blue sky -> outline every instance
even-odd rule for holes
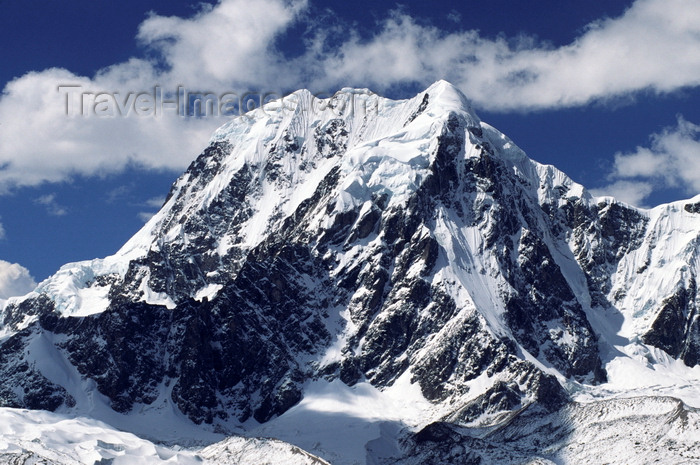
[[[368,87],[391,98],[408,98],[438,79],[447,79],[464,91],[482,119],[506,133],[534,159],[555,165],[598,194],[611,194],[636,205],[646,207],[693,196],[700,191],[700,47],[700,3],[689,0],[652,0],[592,2],[585,0],[414,2],[231,0],[196,2],[177,0],[104,1],[0,0],[0,167],[0,298],[23,291],[67,262],[101,257],[114,253],[158,207],[173,180],[204,147],[211,132],[225,121],[225,117],[185,118],[174,115],[98,117],[65,113],[66,94],[57,90],[58,85],[77,85],[83,91],[119,93],[150,91],[156,85],[168,93],[181,85],[192,91],[285,92],[304,87],[316,92],[331,92],[345,86]]]

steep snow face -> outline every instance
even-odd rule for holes
[[[27,296],[11,299],[2,311],[0,348],[0,402],[6,406],[72,410],[113,421],[131,415],[147,417],[166,412],[228,432],[240,428],[280,437],[327,458],[357,462],[372,450],[377,457],[398,451],[401,428],[416,430],[437,421],[474,429],[500,424],[532,406],[554,415],[574,396],[583,401],[645,393],[658,386],[696,406],[699,381],[700,329],[697,311],[698,235],[700,231],[700,198],[641,211],[608,198],[596,199],[556,168],[534,162],[503,134],[478,119],[460,92],[442,80],[410,100],[391,101],[363,89],[344,89],[326,100],[301,90],[227,123],[214,133],[209,146],[174,184],[161,210],[115,256],[67,265]],[[326,436],[319,445],[309,439],[321,434],[309,419],[355,428],[359,435],[344,445]],[[397,409],[410,393],[411,409]],[[677,382],[659,381],[671,373]]]
[[[204,153],[175,184],[162,211],[117,253],[132,258],[158,247],[157,242],[186,243],[188,241],[187,219],[203,210],[219,208],[221,201],[244,200],[245,212],[233,212],[224,218],[211,218],[215,222],[208,225],[210,232],[215,232],[217,253],[241,250],[240,254],[260,243],[270,231],[275,230],[303,201],[311,197],[319,183],[333,167],[338,167],[345,182],[340,211],[350,209],[374,195],[390,194],[389,202],[402,202],[420,183],[420,171],[429,165],[436,141],[448,112],[457,111],[471,127],[478,127],[479,120],[469,109],[464,96],[446,82],[439,82],[429,88],[425,95],[433,95],[432,99],[420,96],[406,101],[386,100],[364,89],[344,89],[329,99],[319,99],[304,89],[235,119],[215,131],[210,146],[223,149]],[[217,229],[217,219],[235,228],[235,231]],[[233,187],[232,180],[242,180]]]
[[[657,318],[667,299],[682,290],[687,290],[693,294],[698,294],[695,290],[697,276],[700,271],[698,257],[700,253],[700,214],[693,211],[693,206],[700,203],[700,196],[690,200],[663,205],[643,213],[648,217],[648,226],[638,248],[624,256],[617,265],[617,269],[612,278],[610,296],[625,315],[625,321],[619,332],[621,336],[630,338],[646,333]],[[679,305],[692,307],[683,310],[695,312],[695,296],[691,295]],[[679,355],[677,349],[673,355]]]

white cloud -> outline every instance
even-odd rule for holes
[[[615,182],[605,187],[595,190],[596,195],[613,195],[626,202],[638,205],[658,186],[680,188],[690,195],[700,194],[700,126],[692,123],[679,116],[676,127],[671,127],[651,136],[651,147],[638,146],[632,153],[617,153],[610,179]]]
[[[165,201],[165,196],[157,196],[149,199],[144,202],[144,205],[154,208],[158,208],[162,207]]]
[[[369,40],[361,40],[354,36],[337,49],[332,57],[319,60],[323,81],[329,85],[345,77],[355,83],[383,87],[404,81],[425,83],[440,77],[453,81],[480,107],[492,110],[515,110],[572,106],[621,96],[647,89],[662,93],[700,84],[700,3],[683,0],[637,0],[621,17],[601,20],[592,24],[571,44],[557,48],[527,37],[484,39],[475,30],[447,34],[433,27],[420,25],[407,15],[397,12],[383,24],[382,30]]]
[[[0,224],[0,240],[1,240],[5,239],[6,235],[5,230],[1,222]]]
[[[147,78],[150,69],[148,64],[130,62],[105,71],[93,79],[77,76],[65,70],[51,69],[37,73],[30,73],[9,83],[0,101],[0,156],[0,192],[14,187],[38,185],[42,183],[62,181],[77,175],[103,175],[120,171],[130,164],[152,169],[182,169],[204,145],[217,122],[204,119],[186,118],[175,116],[158,118],[133,116],[112,118],[91,116],[66,116],[65,111],[65,94],[58,93],[57,86],[63,84],[79,84],[84,90],[122,92],[149,90],[157,80]],[[139,68],[145,69],[138,79],[126,80],[125,75]]]
[[[165,196],[154,197],[149,199],[145,201],[142,205],[150,208],[160,209],[165,201]],[[145,223],[149,221],[155,214],[156,212],[142,211],[138,213],[139,219]]]
[[[147,169],[182,170],[203,147],[212,131],[225,120],[214,118],[183,118],[172,112],[161,116],[97,117],[65,116],[65,92],[58,92],[57,85],[73,84],[92,92],[108,92],[126,103],[130,92],[148,91],[157,84],[172,92],[179,83],[190,89],[214,92],[272,90],[306,87],[325,93],[349,84],[383,90],[402,83],[426,85],[442,77],[460,86],[478,107],[493,110],[517,110],[581,105],[646,90],[662,93],[700,84],[700,3],[686,0],[637,0],[622,16],[593,23],[571,44],[557,48],[529,37],[486,39],[476,31],[445,32],[396,11],[379,24],[376,34],[366,39],[350,27],[318,25],[314,9],[304,0],[222,0],[218,5],[205,7],[190,19],[152,15],[141,24],[137,39],[150,52],[147,58],[134,58],[103,69],[91,77],[56,68],[26,74],[7,84],[0,98],[0,193],[15,187],[62,181],[78,175],[98,176],[119,172],[131,164]],[[277,48],[277,41],[292,25],[313,26],[314,35],[299,38],[304,49],[294,57],[287,57]]]
[[[461,22],[462,18],[461,14],[457,11],[457,10],[453,9],[445,16],[448,20],[458,24]]]
[[[664,182],[667,186],[684,188],[686,192],[695,194],[700,192],[700,126],[687,121],[683,117],[679,117],[676,127],[664,129],[661,133],[652,135],[651,147],[637,147],[636,151],[625,154],[619,153],[615,155],[615,162],[613,176],[619,178],[631,178],[638,177],[654,179]]]
[[[640,207],[645,207],[644,201],[653,191],[652,183],[640,181],[634,181],[618,180],[604,187],[595,189],[591,189],[591,194],[595,196],[611,196],[623,202]]]
[[[32,277],[29,270],[18,264],[0,260],[0,300],[5,300],[10,297],[23,295],[33,290],[37,284]]]
[[[51,193],[39,197],[33,200],[36,204],[44,206],[46,209],[47,213],[53,216],[64,216],[67,212],[66,208],[60,205],[56,200],[56,193]]]
[[[140,26],[138,37],[143,43],[154,49],[162,56],[169,67],[168,76],[173,85],[195,82],[202,89],[215,89],[221,85],[254,86],[274,84],[283,68],[286,75],[295,74],[294,70],[286,68],[284,58],[275,50],[273,43],[279,33],[285,30],[307,6],[305,1],[288,2],[276,0],[227,0],[212,8],[207,8],[191,19],[173,17],[151,16]]]
[[[106,200],[108,203],[112,203],[123,200],[133,190],[135,186],[133,185],[122,185],[115,188],[111,190],[106,193]]]
[[[288,3],[278,0],[245,1],[241,0],[224,0],[215,7],[206,7],[192,19],[152,16],[143,22],[137,36],[144,47],[154,49],[158,58],[150,60],[136,58],[105,68],[92,77],[79,76],[67,70],[55,68],[29,73],[7,84],[0,99],[0,193],[13,188],[66,180],[77,175],[98,176],[119,172],[129,165],[152,169],[182,170],[204,147],[213,130],[229,118],[189,118],[178,116],[174,109],[158,117],[137,115],[131,110],[129,117],[121,117],[112,99],[109,108],[115,117],[95,116],[93,110],[106,108],[93,105],[97,100],[89,95],[85,100],[88,116],[80,115],[79,92],[106,93],[101,99],[110,99],[113,94],[119,102],[132,104],[128,96],[151,91],[158,84],[164,92],[176,92],[179,84],[191,91],[224,92],[274,82],[282,66],[272,44],[276,36],[291,24],[304,2]],[[74,88],[57,88],[68,85],[79,86]]]
[[[137,215],[140,220],[144,223],[146,223],[156,214],[153,212],[139,212]]]

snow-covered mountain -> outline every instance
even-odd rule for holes
[[[596,459],[589,440],[612,441],[612,432],[640,429],[657,438],[671,434],[657,423],[667,419],[678,447],[666,447],[659,457],[669,463],[700,459],[696,409],[700,404],[700,321],[697,310],[700,235],[700,197],[643,211],[610,198],[595,198],[556,168],[532,161],[502,133],[477,118],[463,94],[442,80],[410,100],[391,101],[363,89],[344,89],[324,101],[303,90],[231,121],[215,132],[208,147],[175,183],[161,210],[115,256],[66,265],[27,296],[12,299],[3,307],[0,343],[0,405],[90,416],[156,441],[207,440],[215,433],[280,438],[332,463],[502,463],[507,455],[516,463],[574,463]],[[635,447],[622,448],[610,463],[634,463]],[[550,425],[551,435],[524,428],[526,424]],[[600,422],[591,422],[592,412],[602,412]]]

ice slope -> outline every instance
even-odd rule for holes
[[[299,446],[307,451],[324,458],[335,465],[355,465],[372,463],[380,457],[393,455],[398,452],[401,431],[405,428],[415,428],[440,418],[441,412],[424,399],[417,386],[410,384],[410,377],[406,376],[389,389],[381,391],[366,382],[350,387],[338,380],[330,382],[322,380],[312,382],[306,387],[304,399],[282,416],[264,424],[252,426],[250,434],[257,436],[274,437]]]

